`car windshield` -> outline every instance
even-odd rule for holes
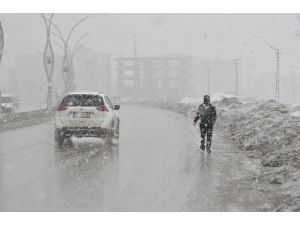
[[[1,102],[4,103],[9,103],[13,102],[13,98],[11,97],[1,97]]]
[[[63,105],[70,106],[81,106],[85,107],[92,106],[96,106],[103,105],[103,101],[101,97],[96,95],[67,95],[63,100],[61,104]]]

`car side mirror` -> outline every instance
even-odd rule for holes
[[[119,110],[120,109],[120,105],[114,105],[114,110]]]

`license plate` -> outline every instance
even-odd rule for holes
[[[73,118],[90,118],[90,113],[82,112],[77,112],[73,113]]]

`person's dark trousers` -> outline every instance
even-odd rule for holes
[[[210,124],[200,123],[200,127],[201,141],[201,146],[204,150],[205,144],[205,136],[207,135],[206,149],[210,149],[212,139],[213,125]]]

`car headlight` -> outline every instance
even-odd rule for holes
[[[10,108],[12,106],[10,104],[6,104],[5,106],[6,108]]]

